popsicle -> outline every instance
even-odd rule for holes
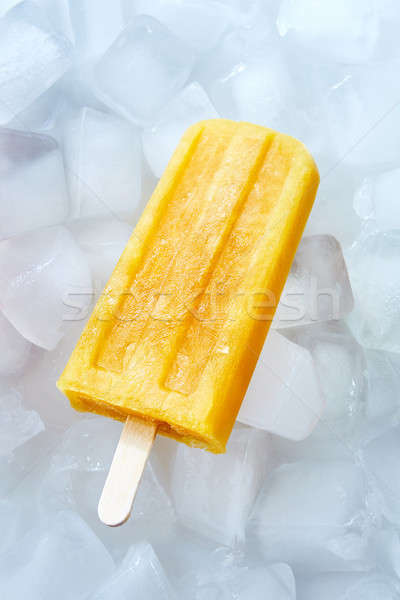
[[[143,440],[140,462],[144,462],[156,432],[217,453],[223,452],[254,369],[316,194],[319,177],[314,161],[302,143],[290,137],[256,125],[218,119],[201,122],[189,128],[184,135],[143,213],[58,383],[75,408],[128,422],[114,460],[128,464],[129,440],[136,436]]]

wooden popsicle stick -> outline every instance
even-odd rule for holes
[[[133,417],[128,417],[124,426],[102,493],[98,507],[98,514],[101,521],[105,524],[112,527],[121,525],[129,518],[137,489],[155,438],[157,428],[156,424]]]

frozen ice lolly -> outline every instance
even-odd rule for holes
[[[125,421],[130,415],[154,423],[159,433],[217,453],[223,452],[254,369],[315,196],[319,181],[318,171],[312,158],[302,143],[290,137],[257,125],[217,119],[201,122],[189,128],[184,135],[140,219],[58,383],[59,388],[68,396],[74,408],[104,415]]]

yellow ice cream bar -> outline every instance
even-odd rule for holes
[[[317,168],[306,148],[297,140],[260,126],[219,119],[200,122],[187,130],[141,217],[58,383],[75,408],[123,420],[132,415],[157,423],[159,433],[214,452],[223,452],[254,369],[315,196],[319,181]]]

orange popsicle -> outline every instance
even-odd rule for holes
[[[198,123],[187,130],[140,219],[58,383],[76,409],[97,413],[125,421],[130,415],[155,424],[159,433],[214,452],[223,452],[254,369],[315,196],[319,181],[318,171],[307,149],[297,140],[260,126],[218,119]]]

